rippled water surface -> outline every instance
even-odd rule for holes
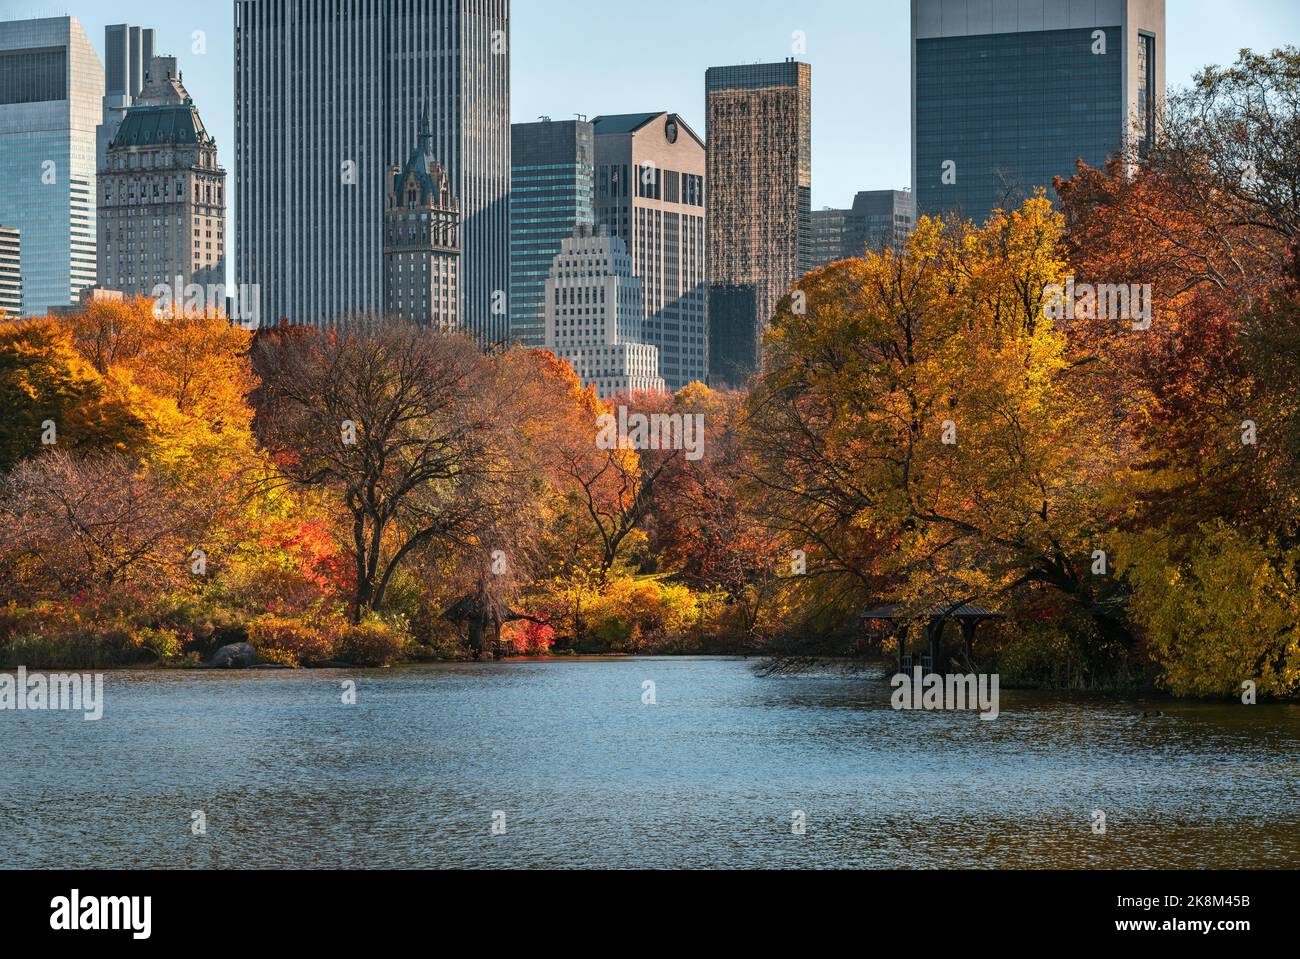
[[[0,712],[6,747],[0,770],[0,865],[14,867],[857,867],[1300,867],[1300,708],[1141,702],[1003,691],[1001,718],[983,723],[972,713],[895,713],[884,680],[833,675],[762,678],[745,661],[726,659],[632,659],[425,666],[373,672],[151,672],[107,674],[105,719],[86,724],[77,713]],[[341,703],[341,682],[357,681],[358,704]],[[191,835],[194,811],[207,815],[207,836]],[[654,681],[658,705],[642,705],[644,681]],[[1106,835],[1092,832],[1094,810],[1107,814]],[[806,814],[806,835],[791,834],[794,812]],[[505,835],[491,834],[495,812],[504,812]],[[1164,718],[1141,719],[1142,710],[1164,710]]]

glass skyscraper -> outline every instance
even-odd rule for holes
[[[81,290],[96,285],[96,128],[100,121],[105,79],[101,63],[81,25],[72,17],[0,22],[0,223],[21,230],[23,313],[32,315],[79,302]]]
[[[299,0],[237,0],[235,7],[235,85],[236,281],[260,287],[263,318],[324,325],[383,310],[385,178],[391,166],[404,164],[416,150],[421,116],[430,115],[432,159],[444,166],[461,207],[460,318],[464,329],[488,345],[508,338],[510,138],[509,110],[510,0],[338,0],[304,3]]]
[[[134,100],[144,86],[145,76],[156,53],[156,34],[153,29],[125,24],[116,24],[105,27],[105,93],[103,101],[103,120],[98,133],[98,163],[102,169],[106,161],[108,148]]]
[[[710,384],[740,386],[757,367],[760,341],[780,300],[813,264],[813,234],[811,203],[811,65],[790,60],[776,63],[710,68],[706,74],[709,203],[708,208],[708,269],[710,329]]]
[[[862,257],[867,249],[877,253],[887,247],[898,248],[905,244],[915,225],[915,206],[911,192],[885,190],[858,192],[851,209],[826,209],[813,212],[813,265],[817,268],[842,259]]]
[[[954,213],[981,223],[994,209],[1017,207],[1039,187],[1050,189],[1055,176],[1072,177],[1079,159],[1097,167],[1126,151],[1139,155],[1152,135],[1164,80],[1164,0],[912,0],[914,187],[919,215]]]
[[[545,340],[545,285],[560,246],[580,228],[594,226],[594,124],[583,120],[544,122],[513,124],[512,134],[510,337],[527,346],[542,346]]]

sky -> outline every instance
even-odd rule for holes
[[[665,110],[679,113],[704,136],[704,72],[709,66],[778,61],[792,55],[792,35],[801,30],[813,72],[813,207],[847,207],[858,190],[908,188],[910,179],[909,0],[656,0],[650,3],[612,3],[607,0],[513,0],[511,117],[515,121]],[[178,55],[185,82],[228,170],[233,146],[233,3],[228,0],[0,0],[0,19],[71,15],[78,17],[102,58],[105,25],[124,22],[157,29],[159,53]],[[1171,87],[1185,86],[1204,65],[1231,63],[1243,47],[1265,50],[1300,42],[1300,3],[1295,0],[1168,0],[1167,76]],[[204,32],[206,53],[193,53],[195,30]]]

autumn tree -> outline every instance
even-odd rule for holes
[[[283,475],[294,484],[327,491],[346,519],[345,543],[354,567],[353,619],[382,608],[394,577],[414,552],[433,549],[458,551],[482,582],[490,573],[497,537],[523,508],[529,487],[512,452],[517,409],[510,401],[515,392],[496,376],[494,365],[469,339],[396,323],[357,321],[339,332],[264,336],[255,348],[262,381],[258,398],[258,433]]]
[[[1110,492],[1118,573],[1132,586],[1131,615],[1171,687],[1182,693],[1222,695],[1253,679],[1275,696],[1294,688],[1292,606],[1283,598],[1293,578],[1297,511],[1293,482],[1295,395],[1294,247],[1300,216],[1300,52],[1288,47],[1263,56],[1246,51],[1232,67],[1206,69],[1189,89],[1172,97],[1152,150],[1135,169],[1116,162],[1101,171],[1082,167],[1077,177],[1059,184],[1070,229],[1070,255],[1080,281],[1149,285],[1154,306],[1151,328],[1135,336],[1098,323],[1078,326],[1071,334],[1078,367],[1086,371],[1099,408],[1108,412],[1112,441],[1126,453]],[[1230,636],[1234,619],[1248,636]]]
[[[1109,448],[1095,432],[1085,398],[1072,389],[1065,331],[1047,316],[1048,288],[1064,279],[1061,218],[1041,196],[976,228],[923,219],[905,250],[837,263],[806,277],[781,304],[766,343],[763,370],[746,404],[741,430],[751,461],[747,495],[770,529],[808,556],[807,599],[849,612],[884,596],[935,602],[994,598],[1024,585],[1046,586],[1109,621],[1109,612],[1095,603],[1089,558],[1102,520],[1096,482],[1108,469]]]
[[[0,471],[9,470],[19,462],[50,447],[82,452],[129,452],[141,449],[147,428],[135,409],[76,351],[70,331],[51,318],[11,321],[0,326],[0,406],[5,412],[0,421]]]
[[[0,579],[7,579],[10,590],[21,588],[24,597],[62,598],[81,591],[103,596],[122,589],[159,591],[194,581],[197,546],[212,521],[215,499],[178,498],[165,478],[154,472],[140,468],[118,454],[80,455],[58,449],[20,464],[0,481]]]

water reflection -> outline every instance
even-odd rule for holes
[[[632,659],[433,666],[371,672],[109,674],[105,720],[93,724],[63,713],[2,713],[0,725],[14,749],[0,771],[0,865],[31,867],[779,867],[1296,867],[1300,859],[1300,708],[1140,702],[1002,691],[1002,717],[988,724],[972,713],[894,713],[884,681],[838,675],[757,677],[748,662],[723,659]],[[209,835],[196,839],[189,831],[193,810],[206,813]],[[342,704],[340,682],[358,680],[358,704]],[[643,681],[655,681],[658,706],[641,704]],[[506,812],[507,835],[491,836],[492,813]],[[795,810],[807,813],[807,835],[790,833]],[[1106,811],[1107,834],[1092,833],[1092,811]],[[1164,718],[1139,719],[1143,709],[1163,709]]]

